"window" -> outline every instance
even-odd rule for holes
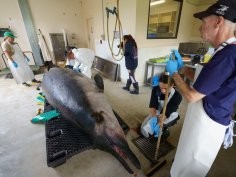
[[[9,28],[0,28],[0,37],[4,37],[4,33],[7,31],[11,31],[10,30]]]
[[[177,38],[179,22],[182,8],[183,0],[150,0],[149,7],[149,14],[147,32],[147,39],[172,38]]]

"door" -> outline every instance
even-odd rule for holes
[[[50,34],[50,39],[52,44],[53,52],[56,63],[59,61],[64,61],[65,59],[65,55],[64,57],[65,51],[65,43],[63,33],[50,33],[49,36]]]

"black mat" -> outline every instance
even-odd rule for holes
[[[66,162],[66,160],[74,155],[84,151],[92,148],[92,144],[90,140],[86,134],[82,131],[76,127],[73,126],[69,121],[64,118],[60,116],[57,117],[50,120],[45,123],[46,147],[47,157],[47,165],[50,167],[56,167]],[[114,112],[124,132],[127,133],[129,129],[129,128],[116,112]],[[46,102],[44,106],[44,111],[46,112],[51,110],[54,109],[51,105]]]
[[[139,137],[133,140],[133,142],[143,154],[143,155],[153,163],[156,163],[159,158],[164,156],[168,153],[175,148],[174,146],[167,141],[161,141],[157,158],[157,160],[155,159],[155,155],[157,142],[157,138],[146,138],[142,136]]]

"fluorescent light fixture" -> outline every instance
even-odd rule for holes
[[[161,4],[165,2],[165,0],[158,0],[151,2],[150,5],[153,6],[159,4]]]

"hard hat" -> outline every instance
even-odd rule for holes
[[[16,36],[14,36],[12,32],[8,31],[7,30],[4,34],[4,37],[7,37],[16,38]]]

